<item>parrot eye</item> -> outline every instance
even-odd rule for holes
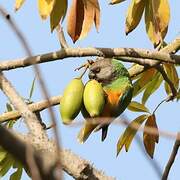
[[[99,73],[100,71],[100,67],[95,68],[97,69],[93,69],[94,74],[95,73]]]

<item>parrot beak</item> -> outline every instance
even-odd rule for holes
[[[94,74],[91,70],[88,75],[89,77],[89,79],[95,79],[96,76],[95,73]]]

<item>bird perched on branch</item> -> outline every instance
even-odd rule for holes
[[[91,123],[91,120],[86,121],[83,127],[80,131],[78,135],[78,140],[82,143],[86,141],[86,140],[89,136],[94,130],[96,131],[102,129],[102,142],[106,138],[109,124],[124,111],[131,101],[132,97],[133,89],[132,83],[128,72],[127,70],[119,60],[107,58],[105,58],[96,61],[91,65],[89,75],[89,79],[94,79],[98,81],[102,86],[105,93],[105,104],[102,112],[100,116],[101,120],[102,118],[102,123],[98,124],[94,123],[96,124]],[[104,122],[103,120],[104,117]]]

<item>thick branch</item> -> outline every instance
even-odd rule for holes
[[[70,151],[68,150],[62,150],[59,154],[62,158],[62,169],[76,179],[87,180],[87,179],[96,180],[114,180],[114,178],[109,177],[104,174],[103,172],[96,169],[87,161],[79,157]],[[29,165],[27,161],[26,154],[29,148],[33,147],[34,146],[30,146],[31,140],[28,136],[18,137],[13,134],[13,133],[1,126],[0,127],[0,145],[9,152],[17,159],[24,164],[25,167],[29,168]],[[52,168],[51,174],[46,174],[45,167],[49,160],[50,162],[52,157],[47,156],[46,159],[42,158],[42,154],[47,153],[45,152],[39,151],[39,146],[38,148],[36,143],[32,145],[36,146],[36,150],[32,149],[32,154],[37,165],[39,171],[43,180],[46,180],[53,179],[54,174],[58,174],[53,171],[54,167],[50,167]],[[49,151],[54,151],[55,147],[53,149],[49,149]],[[27,142],[28,144],[24,143]],[[46,146],[46,144],[43,145]]]
[[[180,64],[180,56],[178,55],[170,54],[153,50],[149,50],[132,48],[80,48],[66,48],[59,51],[40,55],[31,57],[14,60],[5,61],[0,63],[0,69],[3,70],[8,70],[23,67],[29,66],[35,64],[48,62],[66,58],[71,57],[80,57],[91,56],[112,57],[124,57],[145,58],[149,59],[149,61],[145,60],[142,60],[138,62],[137,60],[127,59],[123,58],[122,61],[129,62],[133,62],[138,63],[143,65],[145,64],[151,66],[155,64],[159,61],[163,62],[176,64]]]
[[[180,139],[179,141],[180,137],[180,133],[178,133],[177,138],[173,147],[173,149],[171,153],[170,157],[167,163],[163,173],[162,180],[167,180],[170,170],[175,160],[176,156],[178,152],[178,150],[180,146]]]
[[[18,94],[11,84],[5,77],[1,71],[0,74],[0,87],[4,93],[9,99],[16,109],[20,112],[22,117],[24,118],[25,122],[29,129],[31,133],[34,137],[38,137],[44,139],[44,138],[48,141],[47,137],[41,126],[38,121],[35,115],[32,113],[24,102],[20,95]]]
[[[57,161],[57,157],[53,154],[56,151],[52,148],[54,148],[56,147],[51,145],[53,144],[48,140],[48,138],[34,113],[31,112],[28,107],[24,102],[20,96],[5,77],[1,71],[0,73],[0,87],[5,94],[9,99],[14,106],[20,113],[23,118],[24,118],[25,122],[29,129],[31,135],[29,139],[31,139],[33,142],[35,144],[41,149],[46,152],[47,152],[46,154],[41,157],[43,157],[42,159],[44,162],[46,158],[50,158],[52,160],[47,162],[46,163],[46,170],[49,176],[50,174],[51,176],[52,166],[55,167]],[[58,176],[58,174],[52,179],[60,179],[60,173]],[[53,152],[53,153],[48,152],[50,150],[49,149],[53,149]],[[45,166],[41,167],[44,168],[44,167]]]

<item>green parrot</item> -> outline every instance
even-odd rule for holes
[[[86,140],[93,131],[96,131],[102,129],[102,141],[104,141],[107,135],[108,128],[109,124],[125,110],[131,101],[133,92],[133,87],[129,74],[127,70],[119,60],[107,58],[103,58],[103,59],[98,60],[93,63],[90,68],[89,77],[89,79],[94,79],[101,83],[104,91],[105,93],[105,103],[104,108],[100,116],[101,119],[105,118],[104,122],[99,124],[95,123],[93,123],[93,117],[91,123],[91,119],[86,121],[83,127],[80,131],[78,135],[78,140],[82,143],[86,141]],[[85,118],[85,119],[89,117],[87,112],[86,112],[82,114]],[[83,109],[83,113],[85,111],[84,107]]]

